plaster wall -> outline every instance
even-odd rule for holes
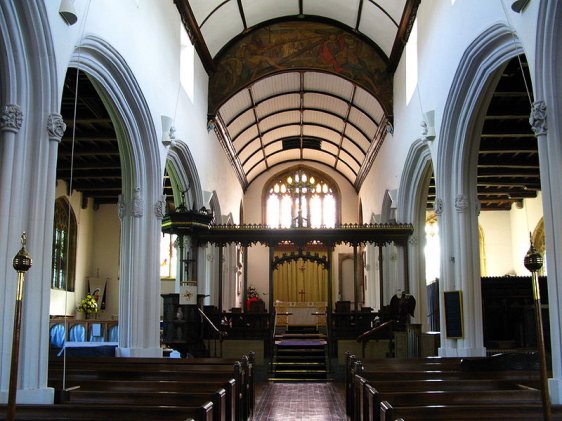
[[[486,268],[480,272],[488,276],[501,276],[514,273],[514,267],[512,247],[511,220],[510,211],[487,211],[480,213],[478,221],[483,231],[486,262]]]
[[[540,191],[538,197],[533,199],[525,199],[523,208],[520,209],[513,207],[510,213],[511,219],[512,245],[513,243],[512,256],[513,266],[516,274],[520,276],[530,276],[530,272],[525,267],[523,262],[530,245],[529,240],[529,234],[533,232],[543,216],[542,199]]]

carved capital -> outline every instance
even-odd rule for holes
[[[21,109],[18,105],[14,104],[10,104],[2,106],[0,113],[0,131],[10,131],[14,133],[17,133],[21,127],[23,122],[23,113]]]
[[[418,240],[417,236],[413,235],[412,234],[408,240],[408,243],[413,246],[419,245],[418,244]]]
[[[133,198],[133,200],[131,212],[133,217],[138,218],[142,217],[143,215],[143,201],[140,187],[136,187],[134,191]]]
[[[53,113],[48,116],[47,127],[49,138],[52,141],[60,142],[64,133],[66,129],[66,125],[61,115],[57,113]]]
[[[157,219],[162,219],[164,216],[166,212],[166,195],[162,195],[160,199],[161,200],[156,201],[155,205],[154,206],[155,215]]]
[[[456,196],[455,203],[455,207],[458,212],[463,212],[468,208],[469,202],[468,198],[466,195],[460,194]]]
[[[546,105],[544,101],[535,101],[532,105],[531,109],[531,113],[529,118],[529,122],[533,131],[535,136],[546,135],[547,131],[547,114]]]
[[[443,212],[443,200],[440,198],[436,198],[434,204],[434,211],[436,215],[440,216]]]
[[[123,220],[126,214],[126,204],[123,198],[123,196],[124,195],[120,194],[118,196],[118,207],[117,205],[118,211],[118,216],[121,221]]]

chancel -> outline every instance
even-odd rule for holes
[[[0,418],[83,419],[209,419],[225,421],[316,418],[351,419],[557,419],[562,417],[562,312],[561,305],[562,194],[559,183],[562,166],[562,80],[561,75],[562,3],[551,0],[354,1],[314,0],[269,1],[143,0],[104,2],[88,0],[4,1],[0,1],[0,282]],[[20,292],[12,261],[24,233],[32,263]],[[24,304],[17,315],[12,303],[20,298]]]

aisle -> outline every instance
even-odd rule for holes
[[[270,383],[265,385],[257,400],[253,421],[345,421],[345,398],[343,394],[343,387],[333,383]]]

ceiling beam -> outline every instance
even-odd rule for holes
[[[416,16],[418,8],[422,0],[407,0],[401,19],[389,59],[388,70],[392,75],[397,67],[405,46],[409,38]]]
[[[194,16],[188,0],[174,0],[184,26],[197,52],[208,75],[209,75],[215,71],[215,64],[213,59],[206,44],[202,34]]]

